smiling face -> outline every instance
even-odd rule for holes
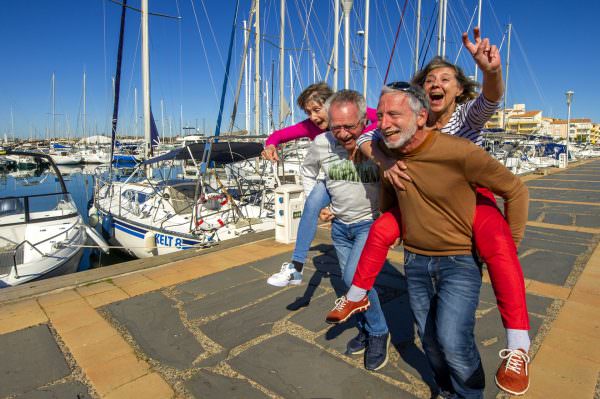
[[[323,104],[313,100],[306,102],[304,110],[311,122],[324,131],[327,130],[329,124],[328,115],[326,110]]]
[[[357,106],[352,103],[332,103],[329,109],[329,114],[330,122],[329,127],[333,135],[336,139],[346,150],[351,151],[356,148],[356,140],[364,129],[364,121],[359,118],[359,111]]]
[[[457,79],[455,70],[449,67],[442,67],[431,70],[427,75],[423,84],[423,88],[428,96],[430,104],[430,120],[438,121],[440,119],[450,117],[456,108],[457,103],[455,99],[463,93],[463,89]],[[443,124],[447,123],[446,119]]]
[[[418,111],[413,110],[409,102],[408,94],[399,91],[383,94],[381,95],[377,109],[378,127],[383,135],[383,140],[386,146],[391,149],[399,149],[400,152],[406,152],[410,151],[422,141],[426,134],[423,129],[427,118],[427,112],[425,108],[422,108]]]

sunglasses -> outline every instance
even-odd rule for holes
[[[387,84],[386,86],[391,89],[405,92],[410,94],[420,102],[423,106],[427,108],[427,106],[423,91],[408,82],[404,81],[398,81]]]

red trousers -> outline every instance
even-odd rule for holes
[[[475,246],[480,256],[486,264],[504,327],[512,329],[530,330],[526,303],[524,279],[515,244],[513,240],[509,226],[498,208],[493,194],[487,189],[477,188],[477,195],[475,216],[473,226],[473,233]],[[398,208],[394,208],[383,214],[373,223],[359,261],[353,280],[353,284],[363,289],[370,290],[386,259],[389,248],[400,237],[401,215]]]

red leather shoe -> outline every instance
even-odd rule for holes
[[[370,307],[370,303],[368,298],[366,294],[361,300],[356,302],[350,301],[344,296],[336,299],[334,308],[327,314],[326,318],[326,322],[332,324],[336,324],[344,322],[354,314],[360,312],[364,312]]]
[[[512,350],[508,349],[504,349],[499,352],[499,356],[503,359],[497,372],[495,378],[496,385],[501,389],[513,395],[521,395],[525,394],[529,387],[529,366],[530,358],[524,350],[520,349]]]

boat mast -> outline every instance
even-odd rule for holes
[[[83,76],[83,130],[82,134],[84,138],[85,136],[86,138],[86,74],[84,71]]]
[[[417,4],[416,17],[416,33],[415,44],[414,67],[414,75],[419,69],[419,60],[420,38],[420,33],[421,11],[421,0],[418,0]]]
[[[293,60],[291,55],[289,55],[289,67],[290,89],[290,99],[291,103],[290,107],[291,125],[295,124],[294,113],[294,100],[295,96],[294,92],[293,67]]]
[[[510,22],[508,25],[508,34],[507,51],[506,70],[505,85],[504,90],[503,113],[503,130],[506,130],[506,110],[508,87],[509,78],[510,56],[510,47],[511,37],[512,25]]]
[[[286,115],[284,115],[284,104],[285,100],[284,95],[284,83],[285,61],[284,49],[285,41],[285,0],[280,0],[280,29],[279,52],[279,128],[283,127],[284,120]]]
[[[368,70],[368,61],[369,39],[369,34],[370,2],[369,0],[365,0],[365,26],[364,37],[363,60],[363,96],[367,99],[367,92]]]
[[[438,6],[437,33],[437,56],[441,56],[442,39],[443,11],[443,4],[444,0],[438,0]]]
[[[249,135],[250,123],[250,117],[249,110],[250,112],[249,99],[249,95],[248,76],[249,70],[248,61],[248,57],[244,56],[244,93],[245,101],[244,105],[245,113],[245,130]],[[244,53],[248,49],[249,33],[247,25],[247,21],[243,20],[244,40]]]
[[[255,135],[260,135],[260,92],[261,94],[260,85],[260,0],[254,0],[255,20],[255,56],[254,95],[255,119]]]
[[[150,158],[151,150],[151,132],[150,109],[150,87],[149,64],[149,48],[148,25],[148,0],[141,0],[141,16],[142,38],[142,83],[143,105],[144,131],[144,136],[145,140],[144,147],[144,154],[146,159]]]
[[[137,141],[139,133],[138,124],[138,118],[139,120],[138,113],[137,94],[137,87],[135,87],[134,90],[134,115],[135,121],[134,120],[135,135]]]
[[[344,62],[344,89],[349,89],[350,85],[350,13],[353,4],[353,0],[342,0],[343,11],[344,17]]]
[[[53,71],[52,76],[51,82],[52,92],[51,98],[52,118],[52,136],[56,136],[55,105],[55,75]]]
[[[442,15],[443,20],[442,29],[442,57],[445,58],[446,52],[446,37],[447,17],[447,11],[448,1],[446,0],[442,0],[443,4],[443,17]]]
[[[160,102],[161,108],[161,134],[165,135],[165,129],[164,112],[164,102],[162,98]]]
[[[339,62],[338,58],[339,40],[339,16],[340,0],[334,0],[334,33],[333,66],[333,91],[336,92],[338,88],[338,80]]]

